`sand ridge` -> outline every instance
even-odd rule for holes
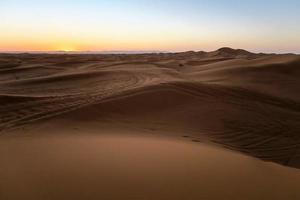
[[[29,124],[37,124],[49,119],[62,118],[66,120],[81,121],[85,118],[98,121],[107,120],[125,124],[129,126],[146,128],[152,130],[161,130],[177,135],[190,137],[195,141],[202,141],[215,144],[259,158],[299,168],[300,128],[300,95],[299,91],[300,79],[300,57],[296,55],[255,54],[244,50],[236,50],[228,48],[222,48],[213,52],[197,52],[167,53],[132,55],[62,55],[40,54],[0,54],[0,129],[2,135],[6,135],[15,130]]]

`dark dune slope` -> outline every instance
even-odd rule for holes
[[[47,119],[61,118],[82,123],[86,121],[96,121],[100,123],[104,120],[121,123],[133,127],[143,128],[157,132],[162,131],[166,134],[184,137],[191,140],[217,144],[223,147],[238,151],[266,160],[295,167],[300,167],[300,133],[300,58],[296,55],[276,55],[256,54],[241,50],[235,50],[228,48],[223,48],[213,52],[193,52],[170,54],[114,55],[11,55],[7,54],[1,55],[0,76],[0,128],[3,134],[7,134],[25,125],[43,122]]]

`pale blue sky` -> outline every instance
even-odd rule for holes
[[[0,0],[0,50],[46,50],[65,49],[88,50],[167,50],[172,51],[195,50],[212,50],[224,46],[230,46],[234,48],[243,48],[258,52],[293,52],[300,53],[300,1],[293,0],[212,0],[114,0],[6,0]]]

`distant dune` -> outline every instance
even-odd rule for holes
[[[91,55],[17,54],[0,54],[0,126],[3,142],[7,138],[24,136],[39,137],[46,135],[53,137],[78,128],[83,135],[89,132],[100,134],[125,130],[129,132],[142,132],[154,134],[158,137],[168,137],[192,142],[196,145],[206,144],[222,149],[227,149],[260,159],[300,169],[300,56],[291,54],[256,54],[240,49],[222,48],[213,52],[149,53],[141,54]],[[290,184],[288,190],[300,184],[300,177],[296,176],[295,183]],[[296,192],[292,199],[300,198]]]

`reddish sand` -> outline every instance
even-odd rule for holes
[[[300,150],[300,56],[296,55],[255,54],[242,50],[223,48],[213,52],[189,52],[169,54],[117,55],[98,55],[0,54],[0,162],[0,195],[0,199],[177,199],[300,199]]]

